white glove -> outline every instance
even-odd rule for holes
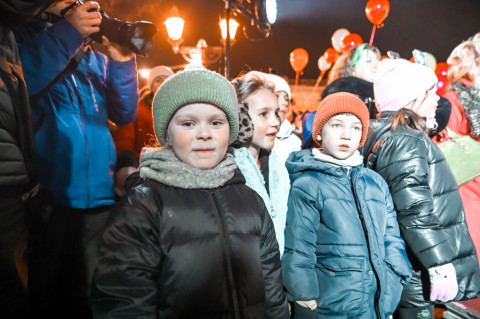
[[[456,276],[456,272],[453,264],[449,263],[444,265],[439,266],[428,269],[431,286],[430,300],[433,301],[440,300],[438,301],[446,302],[454,299],[458,292],[458,284]]]
[[[307,301],[296,301],[298,304],[306,308],[310,308],[308,309],[313,310],[317,308],[317,304],[315,300],[311,300]]]

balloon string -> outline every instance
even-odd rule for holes
[[[372,46],[375,34],[376,26],[374,23],[373,27],[370,40],[369,45]]]
[[[323,78],[325,74],[328,69],[324,70],[322,70],[321,73],[317,79],[317,80],[310,95],[308,105],[310,105],[310,103],[312,100],[314,96],[315,91],[318,89],[319,85]]]
[[[296,72],[296,77],[295,81],[294,94],[296,96],[298,84],[300,72]]]
[[[317,80],[314,87],[313,88],[312,92],[312,94],[311,92],[312,96],[317,89],[327,70],[322,70],[321,73],[317,79]]]

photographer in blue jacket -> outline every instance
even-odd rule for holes
[[[77,317],[87,318],[91,316],[88,298],[91,277],[96,261],[96,236],[103,227],[114,201],[113,174],[116,156],[114,144],[107,125],[109,120],[121,126],[135,120],[138,97],[138,90],[135,55],[130,49],[111,42],[105,35],[101,38],[109,57],[94,50],[90,45],[90,36],[99,32],[102,19],[98,3],[89,1],[84,3],[68,0],[56,2],[44,11],[41,18],[16,31],[16,35],[31,103],[34,138],[33,168],[39,177],[40,183],[53,193],[53,208],[34,246],[30,276],[32,300],[37,314],[48,313],[50,317]]]

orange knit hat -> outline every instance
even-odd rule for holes
[[[350,113],[355,115],[362,123],[362,137],[360,141],[359,148],[363,146],[367,136],[369,123],[369,112],[364,102],[360,98],[350,93],[340,92],[329,95],[324,99],[321,102],[318,107],[314,120],[312,132],[312,138],[320,147],[321,145],[317,138],[326,122],[332,117],[338,114],[345,113]]]

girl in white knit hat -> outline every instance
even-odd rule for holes
[[[299,151],[302,145],[302,141],[298,136],[294,134],[295,126],[290,123],[292,113],[291,98],[291,91],[287,81],[283,78],[274,74],[265,74],[266,79],[274,85],[274,90],[277,97],[279,107],[280,127],[275,140],[274,150],[281,160],[285,162],[290,154],[295,151]]]

